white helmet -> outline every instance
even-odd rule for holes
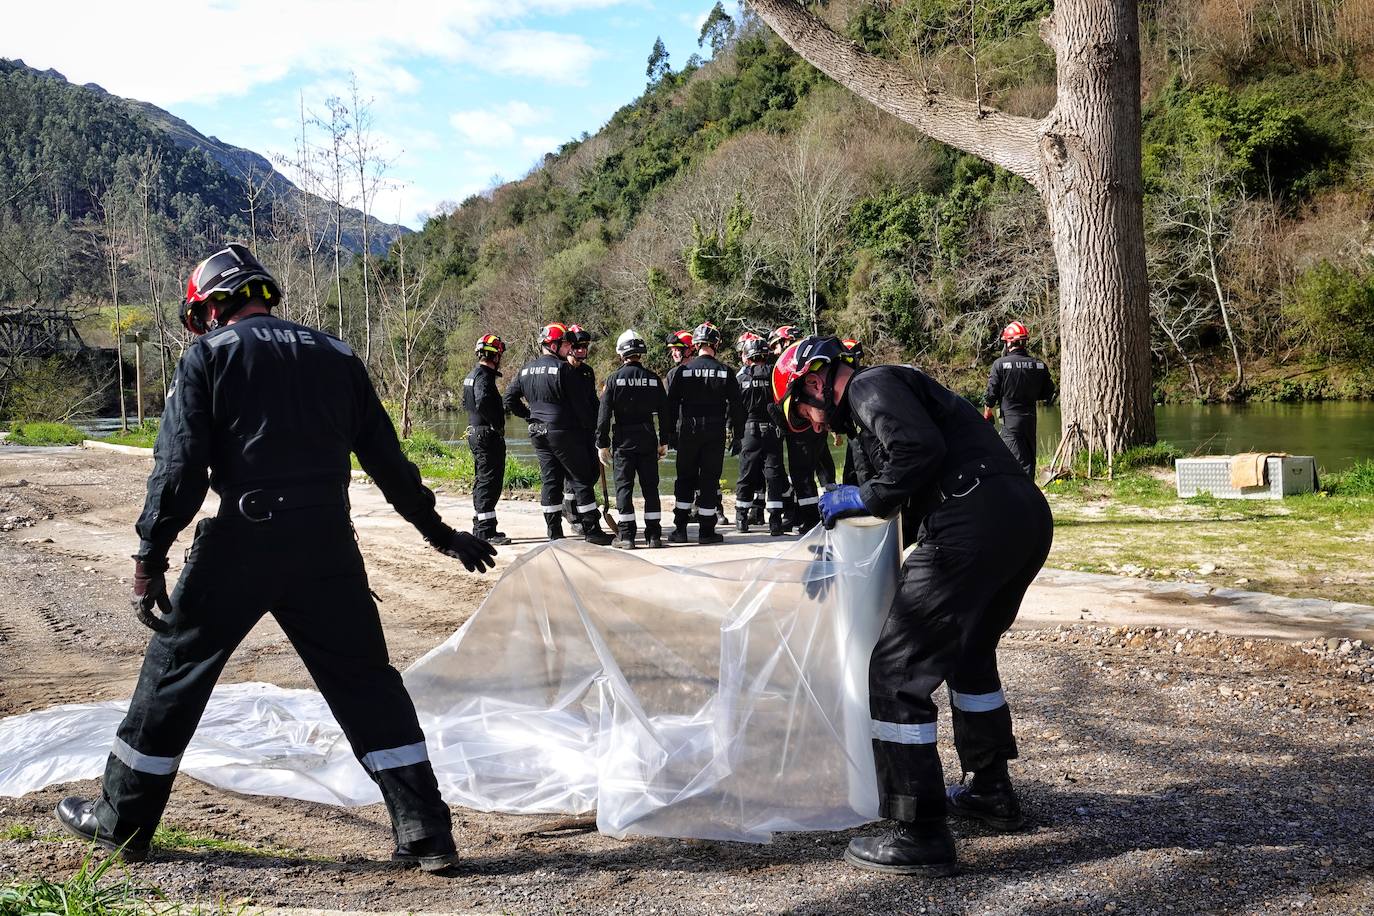
[[[644,340],[637,330],[629,329],[620,335],[616,343],[616,353],[623,358],[633,355],[644,355],[647,351],[647,346]]]

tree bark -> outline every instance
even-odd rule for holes
[[[1027,180],[1039,191],[1047,212],[1059,274],[1061,325],[1061,394],[1063,431],[1077,425],[1092,448],[1119,452],[1154,440],[1140,152],[1140,64],[1137,0],[1058,0],[1054,15],[1042,23],[1041,34],[1057,55],[1058,103],[1042,121],[1012,116],[931,89],[896,64],[870,54],[836,33],[796,0],[749,0],[755,11],[800,55],[840,84],[938,141],[984,159]]]

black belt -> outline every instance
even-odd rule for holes
[[[770,421],[747,420],[745,424],[746,431],[752,431],[756,433],[765,433],[771,431],[776,430],[776,426]]]
[[[348,510],[347,484],[303,484],[294,486],[256,488],[252,489],[229,491],[221,496],[219,516],[227,517],[239,516],[253,522],[265,522],[271,520],[276,514],[313,508],[336,507]]]

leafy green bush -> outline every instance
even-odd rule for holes
[[[52,422],[25,422],[13,423],[7,442],[17,445],[38,446],[60,446],[79,445],[87,438],[85,433],[67,424]]]
[[[1368,330],[1374,323],[1374,271],[1364,273],[1338,267],[1324,260],[1302,274],[1294,284],[1293,295],[1285,309],[1291,320],[1314,338],[1327,344],[1334,353],[1358,359],[1374,358],[1374,337]]]
[[[1343,472],[1327,475],[1323,489],[1336,495],[1349,496],[1374,497],[1374,460],[1364,460]]]

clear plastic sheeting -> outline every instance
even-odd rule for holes
[[[405,672],[444,797],[452,804],[512,814],[596,812],[601,832],[764,842],[776,831],[841,829],[874,819],[878,810],[867,696],[867,663],[896,584],[901,548],[896,523],[861,519],[814,532],[775,558],[717,563],[692,568],[660,567],[636,555],[565,540],[537,548],[512,564],[468,623]],[[381,799],[317,693],[258,684],[219,685],[181,766],[182,773],[227,790],[344,805],[371,804]],[[0,721],[0,795],[17,796],[55,783],[99,777],[126,702],[64,706]]]

